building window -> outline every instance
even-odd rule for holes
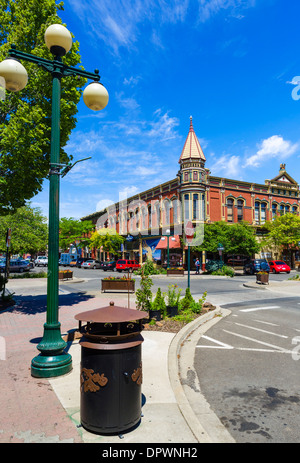
[[[184,181],[187,182],[188,182],[188,172],[185,172],[184,175]]]
[[[261,208],[260,221],[261,223],[265,223],[266,221],[266,203],[261,203]]]
[[[170,225],[170,205],[169,200],[165,200],[164,203],[164,225]]]
[[[238,222],[242,221],[243,219],[243,210],[244,204],[243,200],[238,200],[237,203],[237,218]]]
[[[291,206],[287,205],[285,207],[285,214],[290,212],[290,207]]]
[[[277,204],[273,203],[272,206],[272,220],[274,220],[276,218],[277,214]]]
[[[199,220],[199,203],[198,194],[194,194],[193,197],[193,220]]]
[[[292,208],[292,212],[293,214],[297,214],[297,206],[293,206]]]
[[[283,216],[284,214],[284,205],[281,204],[280,207],[280,216]]]
[[[229,222],[233,222],[233,210],[234,200],[232,198],[228,198],[227,201],[227,221]]]
[[[198,172],[197,171],[193,171],[193,180],[196,181],[198,180]]]
[[[190,217],[189,210],[189,196],[190,195],[186,194],[184,196],[184,216],[186,220],[189,220],[189,215]]]
[[[258,224],[262,224],[266,222],[266,208],[267,204],[265,203],[255,202],[255,222]]]

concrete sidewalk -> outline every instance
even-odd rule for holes
[[[50,379],[39,379],[31,377],[30,368],[31,361],[38,353],[36,346],[42,336],[46,310],[45,281],[33,279],[29,280],[9,280],[8,289],[16,294],[16,305],[0,313],[0,358],[1,372],[0,385],[1,389],[0,402],[0,442],[51,443],[91,442],[106,443],[194,443],[233,442],[232,438],[211,410],[201,393],[199,383],[195,388],[196,374],[193,367],[195,346],[200,336],[223,316],[230,312],[219,308],[200,317],[177,334],[157,331],[142,331],[144,341],[142,345],[143,377],[142,392],[145,398],[140,424],[135,429],[120,436],[100,436],[84,430],[80,423],[80,359],[81,349],[77,340],[67,345],[73,360],[73,370],[67,375]],[[116,305],[127,305],[127,297],[122,294],[100,294],[95,297],[83,296],[70,301],[70,294],[61,293],[60,298],[66,304],[60,306],[59,315],[63,334],[78,327],[74,316],[83,311],[106,306],[113,299]]]
[[[269,280],[269,284],[256,283],[256,281],[247,282],[243,284],[244,287],[261,290],[267,290],[285,295],[289,295],[290,296],[294,295],[296,296],[300,296],[300,280],[290,280],[281,282],[273,281]]]

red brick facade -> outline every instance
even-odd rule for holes
[[[114,204],[106,209],[82,218],[92,220],[97,228],[107,227],[112,228],[125,237],[129,235],[134,237],[132,243],[127,242],[127,251],[131,253],[131,257],[135,257],[142,261],[142,256],[146,254],[143,250],[150,242],[154,245],[162,236],[171,235],[177,235],[185,237],[184,233],[186,221],[191,221],[195,227],[218,221],[224,221],[230,223],[236,223],[243,220],[258,228],[276,215],[280,215],[291,212],[299,215],[300,200],[299,195],[299,184],[285,171],[285,164],[280,165],[279,174],[271,180],[265,180],[265,184],[259,184],[211,176],[209,170],[205,166],[206,159],[194,131],[191,118],[189,132],[179,160],[180,167],[176,178],[127,199]],[[185,262],[184,244],[182,249],[176,249],[177,261],[180,254]]]

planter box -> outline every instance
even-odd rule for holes
[[[167,276],[172,275],[184,275],[184,269],[167,269]]]
[[[59,280],[70,279],[74,278],[73,277],[73,272],[69,271],[67,272],[60,273],[59,271],[58,278]]]
[[[159,310],[149,310],[149,320],[153,319],[157,321],[160,321],[161,319],[161,311]]]
[[[269,284],[269,274],[257,274],[256,277],[256,282],[260,282],[262,284]]]
[[[109,291],[126,291],[135,292],[135,281],[131,280],[132,281],[120,280],[101,280],[101,290],[102,292]]]
[[[167,314],[168,317],[173,317],[177,315],[178,315],[178,306],[166,306]]]

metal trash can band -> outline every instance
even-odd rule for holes
[[[78,314],[74,317],[79,321],[79,328],[83,336],[80,341],[81,347],[81,365],[80,380],[81,398],[80,405],[81,425],[88,430],[100,434],[113,434],[123,432],[137,425],[141,419],[142,353],[141,347],[143,340],[141,333],[143,328],[142,320],[148,317],[147,312],[115,306],[112,301],[109,306]],[[82,322],[87,322],[83,327]]]

